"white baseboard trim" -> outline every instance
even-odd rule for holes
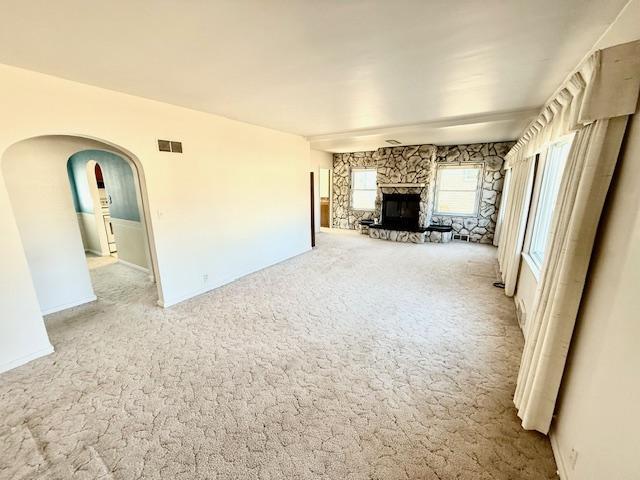
[[[90,296],[80,300],[52,307],[41,312],[43,316],[58,312],[63,310],[81,305],[97,300],[97,298],[94,294]]]
[[[85,252],[88,252],[98,256],[109,256],[109,254],[104,254],[95,250],[91,249],[85,249]]]
[[[296,257],[312,251],[310,247],[302,251],[291,256],[281,259],[269,264],[247,272],[234,276],[226,278],[214,285],[208,285],[202,288],[176,297],[169,300],[166,299],[163,301],[159,299],[157,303],[161,308],[167,308],[187,300],[203,294],[221,287],[246,276],[274,266],[278,264],[292,259]]]
[[[187,300],[203,294],[216,289],[230,282],[225,282],[218,285],[212,286],[207,286],[195,291],[193,291],[167,301],[167,300],[163,301],[159,299],[157,303],[161,308],[167,308]]]
[[[27,363],[38,358],[48,355],[54,352],[54,347],[50,344],[43,349],[37,351],[32,353],[18,358],[0,365],[0,373],[2,373],[11,370]]]
[[[555,435],[550,431],[549,437],[552,449],[553,454],[556,462],[557,468],[557,473],[560,479],[561,480],[570,480],[567,472],[566,463],[563,456]]]
[[[138,270],[142,271],[146,273],[149,273],[149,269],[133,263],[118,258],[118,263],[122,263],[122,264],[135,269]]]

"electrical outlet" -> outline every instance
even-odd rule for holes
[[[208,274],[203,274],[203,283],[205,283],[206,284],[208,280]]]
[[[568,458],[568,462],[571,469],[572,470],[574,470],[578,459],[578,451],[573,448],[572,448]]]

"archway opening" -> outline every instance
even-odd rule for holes
[[[96,277],[89,269],[86,256],[87,252],[97,257],[117,255],[117,262],[146,272],[144,276],[149,284],[148,293],[161,302],[162,292],[157,273],[157,261],[149,216],[143,172],[139,160],[128,152],[110,143],[78,136],[52,135],[29,138],[16,143],[6,150],[2,158],[3,173],[42,314],[45,315],[95,300],[97,295],[91,280]],[[102,212],[100,195],[101,185],[105,193],[104,202],[109,203],[109,183],[113,192],[118,191],[119,212],[116,220],[123,225],[121,229],[122,245],[127,242],[128,260],[118,251],[110,252],[106,228],[111,228],[117,239],[118,227],[112,224],[114,206],[106,205],[108,214],[107,223]],[[108,168],[106,159],[120,162],[118,168]],[[104,236],[104,242],[100,242],[99,225]],[[88,247],[94,239],[96,248]]]

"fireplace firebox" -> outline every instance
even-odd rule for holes
[[[380,226],[386,229],[416,232],[426,230],[419,225],[420,194],[406,194],[394,193],[392,194],[383,194],[382,205],[382,212]]]

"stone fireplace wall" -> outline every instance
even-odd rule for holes
[[[421,193],[420,225],[427,226],[431,223],[435,223],[452,226],[454,233],[467,234],[472,242],[491,243],[493,239],[504,174],[503,168],[504,156],[515,142],[497,142],[450,146],[419,145],[381,148],[375,151],[357,152],[333,154],[333,212],[332,225],[337,228],[356,229],[360,220],[380,217],[382,193]],[[483,181],[478,215],[473,217],[463,217],[443,215],[433,215],[435,176],[436,166],[440,164],[459,164],[462,163],[483,164]],[[428,186],[422,189],[410,188],[378,188],[375,211],[352,210],[350,201],[351,187],[351,169],[363,167],[376,168],[378,173],[378,183],[424,183]]]
[[[505,172],[503,168],[504,158],[515,142],[498,142],[451,146],[437,146],[436,159],[437,165],[448,164],[456,165],[468,163],[483,165],[483,178],[479,208],[476,216],[468,216],[432,215],[432,223],[451,225],[454,233],[468,235],[470,241],[491,244],[493,240],[500,202]]]
[[[433,203],[433,183],[435,171],[436,148],[433,144],[401,147],[385,147],[374,151],[334,154],[333,173],[333,216],[332,223],[335,228],[356,229],[360,220],[380,217],[383,193],[417,193],[421,195],[419,224],[426,227],[430,222]],[[351,169],[363,167],[377,168],[377,184],[402,183],[426,183],[426,188],[402,187],[386,187],[377,189],[375,210],[371,211],[355,210],[351,208]]]
[[[359,221],[363,219],[371,219],[377,215],[375,211],[352,210],[351,205],[351,172],[353,168],[377,168],[377,151],[366,151],[364,152],[357,152],[337,154],[333,154],[333,173],[332,224],[333,228],[356,229]]]

